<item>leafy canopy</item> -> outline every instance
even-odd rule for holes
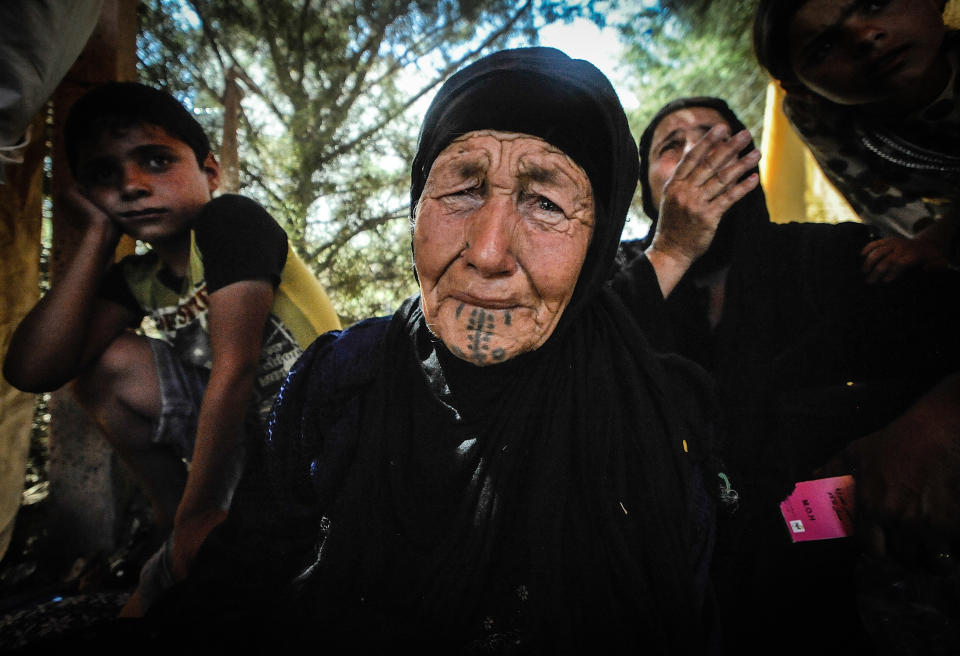
[[[724,96],[759,136],[765,81],[750,53],[747,25],[755,0],[592,0],[581,2],[542,0],[324,0],[140,0],[140,78],[166,88],[191,107],[221,152],[224,164],[236,162],[236,189],[259,200],[287,230],[292,245],[325,285],[345,322],[392,311],[401,299],[416,291],[409,246],[409,163],[413,158],[420,119],[439,83],[470,60],[503,47],[537,43],[537,29],[550,22],[586,18],[619,34],[625,46],[624,67],[632,73],[625,84],[641,103],[630,115],[637,135],[658,107],[679,95],[704,94]],[[630,214],[644,222],[638,208]]]

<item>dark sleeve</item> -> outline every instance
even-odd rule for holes
[[[806,227],[811,239],[802,249],[803,257],[798,264],[806,273],[809,286],[806,292],[819,315],[836,318],[823,324],[836,335],[837,353],[849,362],[852,376],[873,378],[913,376],[926,378],[940,376],[960,368],[960,274],[955,271],[926,271],[920,268],[909,269],[892,283],[867,283],[862,267],[861,249],[871,238],[868,226],[853,222],[821,227]]]
[[[617,259],[618,266],[610,282],[611,287],[631,312],[653,347],[659,350],[671,350],[674,346],[673,332],[664,298],[653,266],[642,251],[639,240],[622,243]]]
[[[275,287],[279,282],[287,254],[287,235],[267,211],[254,200],[239,195],[227,194],[211,200],[203,209],[193,226],[197,245],[202,258],[208,291],[212,293],[232,283],[244,280],[269,280]]]
[[[97,293],[97,297],[116,303],[129,310],[140,320],[146,313],[136,300],[125,279],[122,272],[122,262],[118,262],[111,265],[104,275]]]
[[[864,295],[866,299],[862,312],[854,316],[855,332],[863,335],[863,339],[849,346],[858,352],[860,361],[864,363],[865,373],[875,377],[890,369],[910,375],[928,378],[941,376],[960,370],[960,274],[954,271],[929,272],[914,268],[893,283],[868,285]]]

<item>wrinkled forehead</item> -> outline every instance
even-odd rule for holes
[[[448,156],[452,153],[476,151],[502,147],[508,145],[517,145],[524,146],[529,150],[547,153],[555,153],[563,155],[563,151],[539,137],[523,133],[489,129],[482,129],[468,132],[453,139],[441,152],[437,159]]]
[[[455,139],[439,154],[432,166],[416,209],[424,199],[459,189],[466,185],[539,194],[554,194],[552,201],[565,199],[579,209],[594,208],[593,188],[587,173],[561,149],[538,137],[521,133],[489,130],[476,130]]]
[[[575,169],[584,178],[588,177],[582,167],[558,147],[539,137],[522,133],[493,130],[474,130],[456,138],[441,151],[431,168],[431,174],[440,166],[453,162],[463,160],[477,161],[489,166],[494,161],[499,162],[501,157],[507,157],[523,168],[528,168],[538,162],[545,166]]]

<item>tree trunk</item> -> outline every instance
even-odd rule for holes
[[[40,113],[32,124],[33,138],[25,151],[22,164],[6,168],[7,180],[0,187],[0,276],[5,282],[0,288],[0,360],[4,357],[12,334],[19,322],[38,300],[43,162],[46,152],[44,134],[45,113]],[[4,555],[10,542],[23,488],[35,401],[35,395],[16,391],[0,376],[0,559]]]
[[[226,74],[224,92],[222,100],[224,108],[223,119],[223,127],[220,162],[221,166],[220,185],[220,190],[225,193],[236,193],[239,189],[239,173],[238,130],[239,124],[240,104],[243,94],[242,90],[237,82],[237,74],[235,69],[231,67]]]

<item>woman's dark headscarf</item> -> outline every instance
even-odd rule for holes
[[[729,263],[735,251],[755,237],[755,230],[769,221],[764,192],[759,185],[728,210],[722,219],[710,248],[691,268],[691,274],[695,276],[715,270]],[[654,115],[642,134],[639,143],[639,176],[643,209],[652,222],[648,235],[643,240],[644,249],[652,241],[659,215],[659,208],[655,205],[649,180],[650,154],[654,132],[663,119],[677,111],[697,107],[707,108],[717,111],[729,125],[731,135],[747,128],[723,100],[715,97],[696,96],[677,99],[666,104]],[[741,152],[742,156],[756,147],[752,141]],[[759,173],[757,168],[743,174]]]
[[[495,53],[456,73],[442,87],[429,108],[420,132],[418,150],[412,166],[411,199],[411,219],[415,218],[416,208],[431,167],[438,154],[458,137],[475,130],[498,130],[520,133],[538,137],[563,151],[586,172],[593,188],[596,219],[590,244],[575,293],[561,320],[563,326],[577,314],[580,301],[596,291],[610,275],[627,212],[635,192],[637,162],[632,135],[617,94],[605,76],[594,65],[582,60],[575,60],[553,48],[525,48]]]
[[[416,295],[393,315],[385,337],[381,364],[356,416],[356,453],[350,473],[327,514],[333,523],[312,579],[321,614],[364,635],[374,630],[460,651],[464,635],[489,626],[489,636],[472,645],[479,651],[502,649],[521,638],[526,653],[581,653],[592,647],[637,653],[702,653],[705,619],[704,552],[712,534],[712,508],[695,473],[709,442],[712,396],[703,371],[682,360],[653,354],[629,309],[605,282],[609,278],[637,176],[635,146],[617,95],[599,69],[553,49],[531,48],[497,52],[467,67],[443,84],[426,115],[412,172],[411,213],[415,208],[435,157],[454,139],[472,130],[491,129],[534,135],[561,149],[586,171],[594,191],[595,227],[574,295],[554,333],[541,348],[496,365],[480,368],[454,357],[427,327]],[[297,364],[278,407],[274,432],[300,444],[308,454],[330,448],[310,426],[323,426],[332,421],[317,408],[330,407],[329,398],[311,388],[309,365]]]

